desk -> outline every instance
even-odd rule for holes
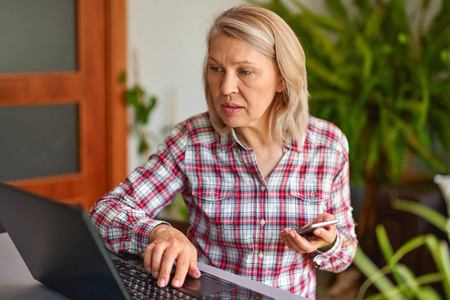
[[[34,279],[28,269],[12,241],[7,233],[0,233],[0,300],[68,300],[67,298],[53,291]],[[301,300],[306,298],[280,290],[270,286],[220,270],[204,264],[198,263],[199,268],[202,272],[206,272],[217,275],[233,283],[240,285],[244,284],[252,290],[261,292],[275,299],[292,300]]]
[[[68,299],[63,296],[49,289],[34,279],[33,278],[12,241],[7,233],[0,233],[0,299],[5,300],[22,300],[26,299],[35,300],[63,300]]]

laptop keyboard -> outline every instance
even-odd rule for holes
[[[113,259],[114,264],[120,275],[128,291],[133,299],[209,299],[202,297],[194,297],[169,286],[162,288],[157,286],[157,282],[155,278],[144,270],[136,266],[119,259]]]

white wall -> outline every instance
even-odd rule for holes
[[[151,117],[150,127],[153,132],[158,135],[153,142],[153,149],[162,139],[161,130],[174,122],[179,122],[193,115],[207,110],[203,94],[202,75],[202,67],[205,50],[205,36],[213,19],[218,13],[239,3],[246,3],[242,0],[128,0],[128,68],[129,84],[133,83],[134,77],[134,63],[133,52],[138,51],[140,80],[142,85],[148,93],[157,96],[159,103]],[[144,161],[137,155],[136,138],[131,134],[128,150],[128,166],[129,172]],[[178,92],[177,103],[177,108],[173,114],[171,104],[173,91]]]
[[[203,94],[202,75],[202,67],[205,50],[205,36],[214,18],[219,12],[241,3],[248,3],[244,0],[128,0],[128,61],[129,83],[133,83],[134,78],[133,73],[133,51],[137,51],[139,56],[140,82],[147,92],[158,97],[159,103],[155,111],[151,117],[150,128],[156,136],[153,142],[153,151],[163,137],[162,130],[174,122],[179,122],[195,114],[206,111],[206,105]],[[134,135],[130,135],[128,150],[128,166],[129,172],[146,160],[137,156],[137,143]],[[313,11],[320,12],[326,11],[323,1],[300,0]],[[177,91],[177,107],[174,114],[172,104],[172,91]],[[416,7],[421,0],[407,0],[409,9]],[[432,3],[436,9],[440,6],[440,1]],[[343,1],[348,4],[349,0]]]
[[[180,122],[193,115],[207,110],[203,92],[202,77],[202,66],[206,49],[205,44],[205,36],[215,16],[222,11],[235,5],[249,3],[244,0],[128,0],[128,68],[129,84],[133,84],[134,76],[134,52],[138,52],[140,82],[148,93],[157,96],[159,103],[151,117],[149,126],[155,137],[152,141],[153,151],[166,135],[161,132],[174,122]],[[137,155],[137,143],[135,135],[130,135],[128,149],[128,167],[129,171],[142,164],[146,159]],[[323,2],[319,1],[301,0],[315,10],[323,10]],[[173,112],[173,91],[178,94],[176,108]]]

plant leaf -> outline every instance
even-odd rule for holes
[[[412,213],[417,215],[423,218],[435,226],[439,229],[444,232],[449,233],[446,227],[447,223],[447,219],[444,215],[433,209],[425,205],[405,200],[397,199],[392,202],[392,207],[396,209]]]
[[[398,294],[398,290],[396,288],[389,279],[385,277],[385,273],[379,269],[361,249],[359,246],[355,255],[354,262],[357,266],[368,279],[366,280],[370,284],[374,284],[382,293],[385,298],[394,300],[398,299],[402,299],[402,296]],[[365,289],[362,287],[358,295],[358,299],[365,293]]]

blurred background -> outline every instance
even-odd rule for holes
[[[407,299],[450,299],[450,255],[448,251],[450,146],[450,0],[270,0],[264,1],[224,0],[40,0],[1,0],[0,8],[0,180],[59,201],[80,205],[86,210],[104,193],[121,182],[129,172],[144,162],[175,124],[195,114],[206,111],[202,82],[202,65],[206,49],[205,35],[216,14],[237,4],[256,4],[275,11],[294,29],[306,52],[311,114],[335,123],[343,130],[349,140],[350,150],[352,201],[360,246],[354,265],[339,275],[319,272],[318,299],[394,298]],[[186,213],[182,200],[178,198],[159,216],[185,227]]]

